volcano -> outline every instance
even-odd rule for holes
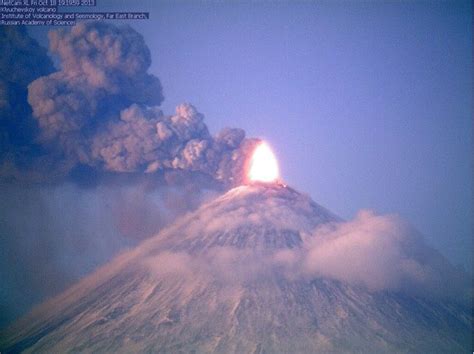
[[[0,347],[1,352],[93,352],[252,353],[328,353],[337,352],[372,353],[403,352],[444,353],[467,352],[471,350],[471,314],[469,306],[448,298],[435,297],[388,287],[375,289],[366,284],[315,272],[298,270],[305,262],[299,259],[304,250],[318,242],[317,228],[330,230],[343,221],[305,196],[286,186],[274,183],[248,185],[235,188],[186,215],[158,234],[119,256],[57,297],[41,305],[3,332]]]

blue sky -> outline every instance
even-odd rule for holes
[[[161,79],[165,93],[164,110],[170,114],[178,103],[190,102],[202,112],[211,131],[215,133],[227,125],[246,129],[247,135],[266,138],[277,152],[283,178],[288,183],[344,218],[352,218],[358,210],[368,208],[380,213],[398,213],[413,224],[431,244],[454,262],[470,269],[472,264],[472,79],[472,8],[470,2],[317,2],[249,2],[115,1],[98,0],[97,11],[150,11],[151,20],[127,22],[144,35],[152,53],[153,64],[150,71]],[[44,43],[44,29],[29,31]]]

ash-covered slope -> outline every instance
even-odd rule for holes
[[[470,308],[450,297],[428,296],[418,291],[405,291],[404,284],[436,270],[436,262],[428,261],[422,247],[401,237],[385,245],[408,245],[416,251],[401,253],[400,278],[396,286],[382,286],[383,282],[364,281],[365,277],[343,277],[351,272],[321,271],[321,265],[314,260],[314,251],[323,260],[332,249],[345,250],[347,229],[337,227],[341,220],[306,197],[287,187],[254,185],[236,188],[181,219],[173,225],[133,250],[123,254],[61,295],[42,305],[3,333],[0,345],[0,351],[53,352],[211,352],[228,353],[399,352],[468,352],[471,348]],[[392,283],[393,277],[367,267],[368,274],[382,279],[384,274]],[[387,224],[377,218],[374,228],[384,234]],[[339,230],[339,238],[334,239],[333,230]],[[356,264],[353,252],[347,255]],[[361,229],[371,233],[371,229],[364,225]],[[389,266],[376,263],[377,268]]]

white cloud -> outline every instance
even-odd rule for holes
[[[197,252],[185,250],[174,253],[167,250],[162,253],[151,253],[146,262],[159,274],[168,273],[172,269],[175,275],[187,276],[218,280],[237,287],[243,282],[253,281],[274,275],[286,277],[291,280],[310,280],[316,278],[328,278],[364,287],[372,291],[395,291],[431,297],[449,297],[460,301],[469,300],[469,283],[467,275],[454,267],[439,253],[426,244],[423,239],[412,227],[395,215],[377,215],[370,211],[361,211],[354,220],[328,223],[323,224],[310,233],[301,234],[302,241],[299,247],[267,249],[259,247],[253,248],[238,248],[227,245],[213,246]],[[269,221],[283,209],[291,210],[280,223],[287,227],[296,228],[300,220],[297,209],[290,209],[283,205],[269,205],[262,215],[254,213],[252,205],[235,205],[220,216],[220,203],[227,204],[225,200],[212,203],[199,213],[199,218],[193,218],[194,213],[168,231],[171,239],[175,233],[185,233],[188,240],[202,237],[218,230],[232,231],[242,225],[272,225]]]

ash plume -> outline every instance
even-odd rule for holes
[[[239,147],[248,145],[243,131],[239,129],[226,129],[213,138],[203,121],[205,117],[193,106],[186,103],[178,106],[174,115],[165,115],[158,106],[164,100],[159,79],[147,72],[151,62],[151,55],[141,35],[128,26],[117,27],[106,23],[89,22],[79,24],[70,30],[50,31],[50,51],[60,60],[61,70],[37,79],[28,86],[28,99],[40,129],[37,139],[43,145],[67,161],[68,166],[86,165],[102,171],[123,172],[155,172],[161,170],[195,171],[207,174],[229,186],[239,182],[231,180],[242,161],[241,155],[245,152]]]
[[[14,28],[1,29],[6,33],[0,44],[3,54],[0,75],[0,94],[1,124],[0,129],[1,161],[0,180],[42,183],[55,183],[67,180],[76,169],[86,166],[100,173],[108,171],[116,173],[131,172],[183,171],[204,173],[227,187],[238,185],[242,180],[242,171],[246,155],[257,141],[245,138],[244,130],[227,128],[213,137],[204,122],[204,117],[193,105],[186,103],[179,105],[173,115],[165,115],[159,107],[164,98],[160,80],[148,72],[151,61],[151,54],[141,35],[130,27],[96,22],[85,22],[68,29],[53,30],[49,34],[49,49],[59,62],[59,70],[55,71],[46,51],[27,35],[26,30]]]
[[[69,30],[51,31],[49,35],[51,53],[58,56],[62,68],[53,74],[39,78],[30,84],[28,99],[33,109],[33,113],[41,129],[39,139],[44,144],[51,144],[57,142],[67,157],[83,161],[88,140],[109,121],[119,117],[120,111],[133,103],[152,105],[159,105],[163,99],[161,85],[158,79],[146,72],[151,62],[150,53],[141,35],[129,27],[120,27],[99,23],[82,23]]]
[[[204,199],[242,182],[246,157],[258,141],[246,138],[243,129],[226,128],[214,136],[208,131],[203,115],[189,103],[179,104],[174,114],[165,114],[159,107],[165,97],[159,79],[148,71],[151,63],[151,54],[141,35],[130,27],[96,22],[83,22],[69,29],[52,30],[49,34],[49,52],[55,60],[56,69],[46,50],[30,37],[24,27],[0,27],[0,192],[3,198],[0,219],[2,258],[0,275],[4,282],[4,291],[0,293],[0,327],[24,312],[33,304],[60,291],[121,251],[156,233],[180,215],[197,207]]]

